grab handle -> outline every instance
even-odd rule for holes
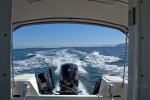
[[[26,99],[27,99],[27,93],[28,91],[27,90],[28,84],[23,84],[23,98]]]
[[[109,99],[111,100],[115,100],[113,99],[114,89],[114,85],[113,84],[109,84]]]

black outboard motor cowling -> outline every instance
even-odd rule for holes
[[[51,94],[51,92],[52,86],[51,88],[49,78],[45,73],[42,73],[38,74],[38,83],[40,90],[41,93],[44,94]]]
[[[79,79],[78,81],[78,66],[74,64],[70,63],[66,63],[68,64],[65,64],[61,66],[60,75],[60,79],[59,83],[60,87],[60,91],[64,91],[72,89],[75,91],[77,91]],[[69,88],[66,88],[67,87]]]

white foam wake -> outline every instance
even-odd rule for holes
[[[92,67],[97,69],[100,71],[102,70],[110,72],[110,73],[115,75],[122,76],[123,71],[123,67],[122,66],[114,65],[111,63],[114,62],[121,60],[121,58],[112,56],[105,56],[100,54],[99,52],[95,51],[91,53],[82,52],[77,50],[74,50],[70,52],[68,52],[68,49],[53,49],[51,50],[36,52],[34,56],[31,56],[34,54],[28,54],[26,55],[31,57],[30,58],[23,60],[14,61],[14,63],[15,75],[22,74],[24,74],[23,73],[19,71],[23,71],[25,69],[42,68],[44,67],[42,66],[48,67],[46,66],[54,67],[56,68],[55,73],[55,74],[59,75],[60,70],[60,66],[65,63],[73,63],[78,65],[79,72],[80,76],[82,73],[84,76],[88,74],[86,67]],[[88,93],[86,90],[86,89],[81,81],[79,81],[79,87],[78,87],[82,92],[81,94],[83,95],[87,95]],[[53,90],[59,90],[59,84],[57,82],[56,88]],[[127,80],[128,69],[126,66],[126,73],[125,76]],[[88,73],[91,74],[93,73]],[[82,60],[81,58],[82,56]],[[109,64],[110,63],[112,64]]]
[[[99,68],[97,69],[102,70],[109,71],[110,74],[115,74],[113,75],[121,76],[122,78],[123,70],[123,66],[121,66],[110,64],[109,63],[115,62],[121,60],[121,58],[112,56],[108,56],[100,55],[99,52],[95,51],[85,57],[84,59],[87,63],[89,65],[94,68]],[[126,75],[125,73],[126,77],[127,79],[128,70],[127,66],[126,68]]]
[[[53,56],[49,55],[51,56],[44,56],[45,58],[44,57],[45,62],[49,64],[51,66],[55,66],[56,68],[55,73],[59,75],[60,70],[60,66],[63,64],[68,63],[73,63],[77,65],[78,65],[79,71],[80,73],[87,74],[87,72],[83,67],[87,66],[87,64],[83,61],[80,60],[79,57],[74,54],[70,54],[66,51],[68,50],[66,49],[61,50],[63,49],[59,50],[56,52],[55,51],[55,56],[51,55]],[[50,50],[49,52],[51,52]]]
[[[79,91],[83,91],[82,92],[78,94],[81,95],[89,95],[89,94],[81,81],[79,81],[79,88],[78,86]]]
[[[51,50],[36,52],[35,56],[33,56],[27,59],[23,60],[14,61],[14,65],[15,73],[20,73],[18,72],[26,69],[40,68],[44,66],[43,65],[45,66],[49,65],[50,67],[52,66],[56,67],[56,68],[55,72],[58,76],[60,71],[60,67],[62,64],[69,63],[73,63],[77,65],[78,65],[79,73],[86,74],[87,74],[87,71],[83,68],[87,66],[86,62],[80,60],[78,56],[75,54],[71,54],[67,52],[67,49],[53,49],[55,50]],[[26,55],[29,56],[34,55],[30,53],[28,54]],[[47,65],[45,65],[46,63]]]

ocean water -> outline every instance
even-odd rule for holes
[[[48,67],[52,67],[52,72],[55,84],[55,88],[54,91],[59,89],[59,82],[58,84],[59,76],[60,66],[65,63],[73,63],[77,65],[78,65],[79,73],[79,90],[81,90],[83,95],[92,94],[93,90],[96,80],[100,78],[104,74],[113,74],[122,77],[123,73],[124,59],[124,47],[73,47],[69,48],[38,48],[18,49],[13,49],[13,58],[14,72],[14,76],[26,73],[33,73],[38,74],[44,72],[48,74]],[[127,63],[128,65],[128,60],[127,58],[126,67],[126,71],[125,78],[127,79],[128,68]]]

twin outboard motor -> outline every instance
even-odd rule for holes
[[[63,64],[60,69],[60,77],[59,81],[60,91],[55,91],[58,92],[60,94],[65,95],[74,94],[78,95],[77,94],[81,92],[82,91],[77,91],[79,82],[78,75],[78,66],[74,64],[70,63],[66,63],[68,64]],[[54,83],[52,75],[51,68],[49,68],[49,77],[47,74],[43,73],[38,74],[37,78],[38,82],[39,89],[41,94],[52,94],[52,90],[53,90],[55,86],[54,87]]]
[[[55,86],[54,87],[54,83],[52,75],[51,68],[49,68],[49,77],[47,74],[43,73],[38,74],[38,79],[37,77],[38,81],[38,84],[40,91],[41,94],[52,94],[52,90],[53,90]]]
[[[40,90],[41,94],[49,94],[51,90],[51,88],[48,76],[44,73],[40,73],[39,75],[38,73],[38,83]]]
[[[63,94],[76,94],[75,91],[77,91],[78,86],[79,82],[78,75],[78,66],[74,64],[70,63],[66,63],[68,64],[65,64],[61,66],[60,75],[59,85],[60,87],[60,93]]]

